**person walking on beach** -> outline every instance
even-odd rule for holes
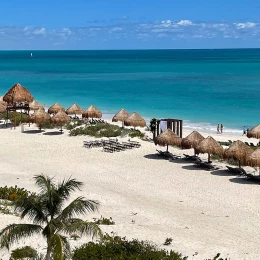
[[[247,129],[245,125],[243,128],[243,132],[242,136],[246,135],[246,134]]]
[[[220,132],[222,135],[223,131],[223,124],[221,124],[220,127]]]
[[[217,133],[221,133],[219,131],[219,123],[217,126]]]

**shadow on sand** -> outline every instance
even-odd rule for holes
[[[22,133],[28,134],[31,134],[42,133],[45,131],[43,130],[27,130]]]
[[[148,155],[144,155],[144,158],[156,160],[169,160],[169,158],[157,155],[158,154],[146,154]]]
[[[227,170],[223,169],[219,169],[221,170],[216,170],[211,172],[212,175],[224,176],[228,176],[232,177],[233,176],[238,176],[234,174],[233,174]]]
[[[233,178],[229,180],[231,182],[240,184],[255,185],[259,185],[259,183],[254,182],[242,177],[235,177],[237,178]]]
[[[64,132],[56,131],[51,131],[53,132],[47,132],[42,134],[45,135],[53,135],[51,136],[58,135],[62,135],[63,133]]]
[[[201,170],[207,170],[203,168],[195,167],[195,166],[193,163],[192,165],[188,165],[182,166],[183,169],[190,170],[198,170],[196,171]]]

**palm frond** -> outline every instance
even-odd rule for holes
[[[34,176],[35,183],[39,186],[40,190],[40,194],[43,194],[48,193],[51,188],[51,186],[55,186],[55,184],[53,182],[53,178],[50,178],[49,176],[42,174],[40,175],[38,175]]]
[[[52,249],[52,252],[53,260],[58,260],[69,259],[71,256],[71,251],[69,243],[66,237],[57,233],[53,235],[50,241],[50,245]]]
[[[9,248],[10,245],[15,242],[23,238],[25,238],[38,233],[42,231],[42,227],[40,225],[26,224],[11,224],[4,228],[0,231],[0,246]]]
[[[43,211],[44,207],[41,200],[41,197],[34,195],[32,195],[26,198],[22,197],[21,197],[13,201],[12,205],[15,207],[15,210],[21,213],[21,217],[22,219],[26,216],[33,221],[34,224],[41,224],[45,222],[46,222],[47,219],[46,212]]]
[[[80,235],[80,236],[85,235],[89,235],[93,238],[94,237],[101,236],[102,234],[102,232],[98,225],[92,222],[82,221],[80,222],[78,222],[64,226],[64,227],[62,231],[67,234],[72,234],[74,233]]]
[[[58,218],[60,218],[63,220],[65,220],[73,217],[77,215],[84,214],[98,210],[99,204],[99,202],[92,200],[87,200],[83,198],[85,197],[78,197],[73,201],[64,209],[63,210]]]
[[[63,247],[63,243],[61,238],[59,234],[54,234],[51,239],[50,242],[52,250],[53,260],[62,260],[64,259],[63,250],[62,251]]]
[[[57,190],[60,195],[63,199],[67,199],[73,191],[80,190],[80,189],[83,185],[83,182],[77,181],[73,178],[74,179],[69,178],[67,179],[65,179],[57,185]]]

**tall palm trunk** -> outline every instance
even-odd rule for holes
[[[45,260],[51,260],[51,248],[48,244],[47,248],[47,252],[46,255]]]

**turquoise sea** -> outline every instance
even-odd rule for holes
[[[4,95],[10,87],[18,82],[27,88],[38,101],[49,106],[57,101],[66,108],[77,102],[84,110],[91,104],[95,105],[105,114],[114,114],[123,107],[130,112],[137,112],[147,119],[154,117],[159,118],[175,118],[185,120],[184,126],[200,130],[215,130],[218,123],[222,123],[226,132],[241,133],[243,126],[250,127],[260,123],[260,49],[218,49],[214,50],[143,50],[79,51],[33,51],[31,56],[31,51],[0,51],[0,95]]]

